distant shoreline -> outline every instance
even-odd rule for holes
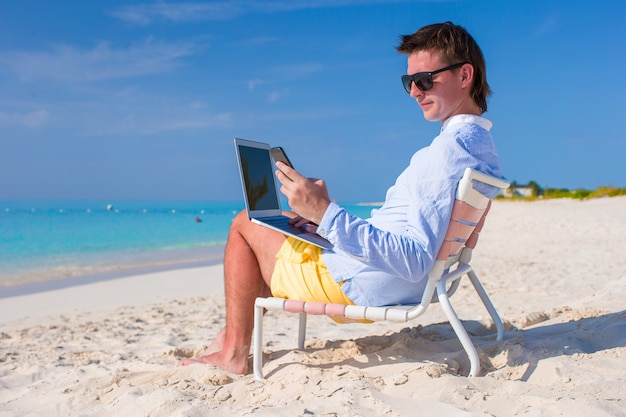
[[[158,256],[163,255],[162,251],[151,251],[147,261],[140,262],[124,262],[119,264],[93,268],[92,272],[66,276],[45,278],[45,270],[39,273],[33,271],[34,275],[41,275],[35,279],[19,282],[2,282],[0,289],[0,299],[4,298],[57,290],[70,287],[117,279],[131,276],[182,269],[210,266],[223,263],[223,256],[225,245],[221,244],[202,248],[202,252],[195,250],[188,250],[178,251],[175,258],[171,255],[167,258]]]

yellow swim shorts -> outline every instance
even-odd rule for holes
[[[276,256],[276,262],[271,281],[271,291],[273,296],[290,299],[294,299],[309,302],[313,301],[318,302],[351,305],[355,305],[343,292],[340,285],[331,276],[322,258],[322,249],[318,247],[296,239],[289,237],[282,246]]]

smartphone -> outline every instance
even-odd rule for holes
[[[282,147],[275,147],[270,149],[270,151],[272,158],[276,161],[274,162],[280,161],[286,164],[292,168],[293,168],[293,166],[283,149]]]

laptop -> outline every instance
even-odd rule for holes
[[[274,173],[276,168],[271,157],[269,144],[236,138],[234,140],[244,197],[248,216],[251,221],[297,239],[305,241],[325,249],[332,249],[332,243],[320,236],[289,224],[289,217],[282,215],[278,188]]]

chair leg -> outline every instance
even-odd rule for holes
[[[306,333],[307,313],[303,312],[299,313],[299,321],[298,342],[298,349],[303,350],[304,348],[305,339]]]
[[[469,376],[474,377],[480,375],[480,362],[478,353],[467,332],[455,311],[452,307],[447,295],[446,286],[444,281],[439,281],[437,285],[437,290],[439,302],[451,325],[461,343],[469,358],[470,362],[470,369]]]
[[[263,360],[262,353],[262,336],[263,328],[262,323],[263,317],[263,313],[264,307],[255,305],[254,316],[254,327],[253,334],[254,338],[253,343],[254,343],[253,354],[253,372],[256,379],[262,382],[264,379],[262,371]]]
[[[467,275],[470,279],[474,287],[481,299],[485,307],[489,313],[496,328],[497,332],[496,341],[502,341],[504,337],[504,327],[501,319],[487,294],[474,271],[469,271]]]

